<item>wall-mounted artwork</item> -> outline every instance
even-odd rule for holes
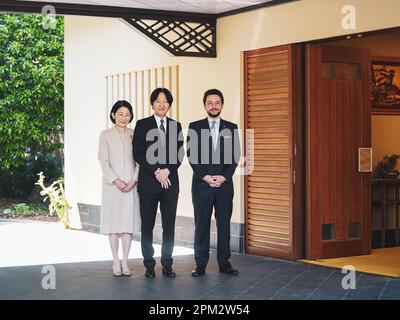
[[[372,114],[400,115],[400,58],[388,57],[373,57],[371,65],[371,108]]]

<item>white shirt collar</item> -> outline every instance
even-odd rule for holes
[[[220,117],[214,118],[212,118],[208,116],[209,117],[207,117],[210,128],[211,128],[212,124],[212,121],[216,121],[215,125],[217,129],[218,127],[219,129],[220,121],[221,118]]]
[[[157,124],[157,127],[160,128],[161,122],[161,120],[164,120],[163,124],[166,131],[167,129],[167,116],[164,116],[164,118],[160,118],[155,114],[153,114]]]

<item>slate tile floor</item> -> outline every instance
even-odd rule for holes
[[[174,300],[283,300],[289,299],[308,300],[343,300],[360,299],[365,300],[400,299],[400,279],[363,273],[357,273],[356,289],[345,290],[340,286],[344,276],[339,269],[328,268],[296,262],[285,261],[255,256],[234,254],[231,260],[233,265],[240,270],[240,276],[231,276],[218,273],[215,254],[212,254],[206,276],[194,279],[190,274],[193,266],[193,255],[175,257],[174,268],[178,276],[173,279],[163,277],[158,263],[155,279],[144,279],[144,270],[140,259],[129,260],[134,275],[129,278],[116,278],[111,275],[111,262],[107,261],[60,264],[54,265],[56,270],[56,290],[42,290],[41,283],[43,277],[41,265],[21,267],[10,267],[0,268],[0,299],[6,300],[23,299],[106,299],[163,300],[167,299]]]

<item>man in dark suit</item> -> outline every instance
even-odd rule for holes
[[[176,276],[172,268],[173,260],[172,255],[174,244],[174,236],[176,212],[179,190],[179,184],[178,169],[184,156],[182,127],[180,123],[167,117],[166,115],[173,101],[173,97],[167,88],[158,88],[153,91],[150,99],[154,114],[150,117],[139,120],[136,124],[133,140],[133,156],[136,162],[140,165],[138,181],[138,190],[140,202],[141,228],[141,243],[144,265],[146,269],[145,276],[150,279],[155,277],[155,264],[153,242],[153,231],[155,223],[158,205],[159,203],[162,222],[162,250],[161,261],[163,275],[170,277]]]
[[[192,187],[192,199],[194,208],[195,230],[194,248],[196,264],[191,276],[203,276],[209,259],[210,233],[210,225],[212,213],[214,208],[217,228],[217,258],[220,272],[235,275],[239,273],[229,262],[231,254],[230,249],[230,221],[232,213],[234,191],[232,177],[240,159],[240,145],[237,125],[219,118],[223,108],[224,100],[222,93],[216,89],[210,89],[205,92],[203,99],[204,107],[209,117],[190,123],[187,141],[188,158],[193,170]]]

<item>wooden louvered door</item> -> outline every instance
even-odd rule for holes
[[[343,47],[319,44],[309,44],[307,48],[307,84],[308,88],[307,107],[307,205],[307,259],[330,258],[354,255],[369,254],[371,249],[371,172],[359,172],[358,163],[358,149],[362,147],[371,148],[370,83],[370,49]]]
[[[302,174],[301,165],[302,149],[301,76],[301,49],[299,45],[286,45],[275,47],[249,51],[244,53],[244,73],[246,144],[246,155],[248,163],[253,163],[253,171],[245,177],[246,221],[246,253],[293,260],[297,259],[301,256],[302,200],[301,194]]]

